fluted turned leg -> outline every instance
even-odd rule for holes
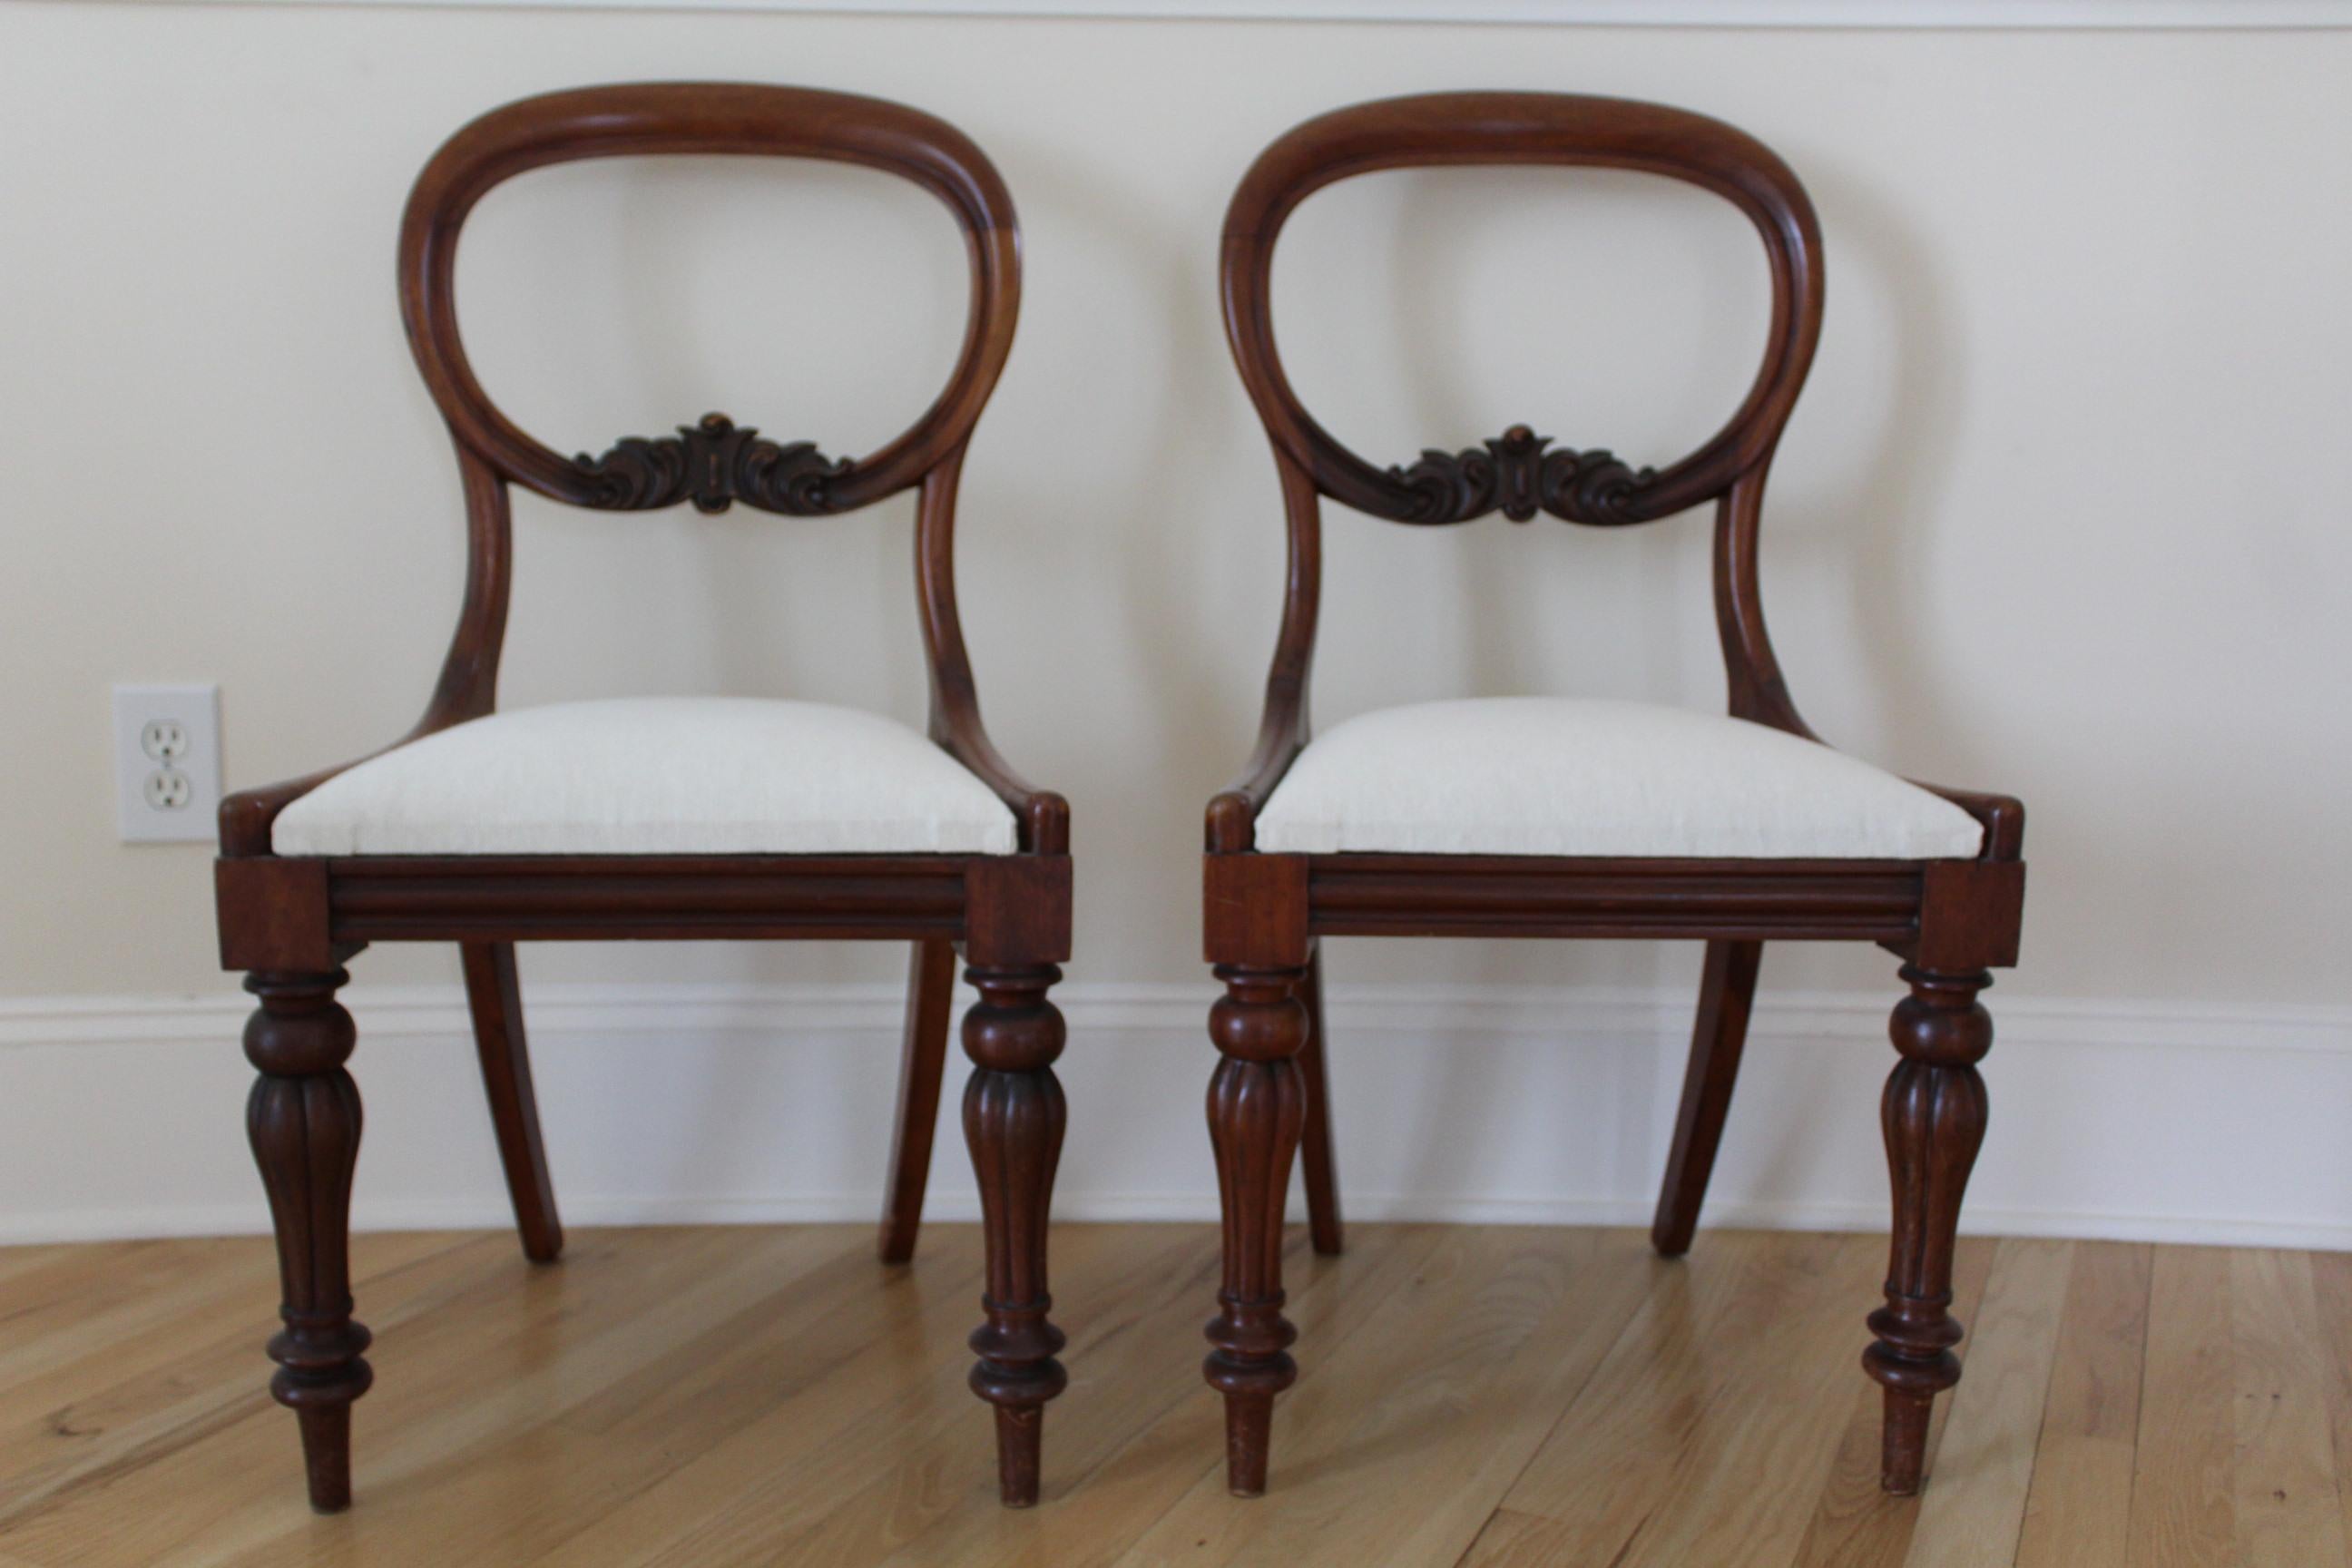
[[[352,1018],[334,995],[349,975],[338,970],[321,974],[252,973],[245,984],[261,1001],[244,1032],[246,1054],[260,1073],[247,1103],[248,1135],[271,1205],[281,1271],[283,1330],[269,1342],[268,1353],[279,1366],[269,1385],[276,1400],[294,1410],[299,1422],[311,1506],[320,1512],[340,1511],[351,1502],[350,1407],[369,1387],[373,1374],[362,1353],[371,1342],[368,1331],[352,1319],[348,1253],[348,1202],[362,1127],[361,1099],[344,1066],[356,1039]]]
[[[1992,1020],[1976,998],[1991,979],[1984,970],[1938,973],[1907,965],[1902,973],[1912,992],[1893,1012],[1890,1035],[1902,1058],[1887,1082],[1881,1109],[1893,1191],[1893,1235],[1885,1305],[1868,1318],[1875,1341],[1864,1352],[1864,1369],[1885,1390],[1881,1484],[1888,1492],[1908,1496],[1921,1486],[1927,1435],[1935,1395],[1958,1383],[1961,1369],[1953,1351],[1964,1331],[1949,1311],[1956,1227],[1964,1190],[1988,1124],[1987,1093],[1975,1066],[1992,1044]]]
[[[987,1258],[986,1321],[970,1338],[978,1360],[969,1378],[974,1393],[995,1407],[1002,1501],[1008,1507],[1032,1507],[1039,1496],[1042,1407],[1066,1385],[1066,1373],[1055,1358],[1066,1338],[1048,1320],[1046,1251],[1050,1196],[1066,1123],[1065,1096],[1050,1066],[1062,1051],[1066,1035],[1062,1016],[1045,995],[1061,973],[1053,964],[1019,968],[971,967],[966,975],[981,994],[963,1022],[963,1047],[975,1066],[963,1101],[964,1127],[982,1195]]]
[[[1210,1034],[1223,1055],[1209,1088],[1207,1110],[1219,1177],[1223,1221],[1223,1274],[1217,1314],[1204,1330],[1213,1348],[1203,1363],[1204,1378],[1225,1397],[1229,1489],[1236,1496],[1255,1497],[1265,1490],[1273,1399],[1296,1381],[1297,1368],[1288,1351],[1297,1332],[1282,1313],[1281,1259],[1284,1214],[1291,1164],[1301,1137],[1306,1089],[1296,1059],[1308,1035],[1308,1014],[1297,994],[1304,969],[1252,969],[1223,964],[1215,972],[1228,988],[1211,1011]]]

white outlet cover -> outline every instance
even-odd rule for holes
[[[221,797],[222,762],[216,685],[117,685],[112,691],[118,826],[122,842],[214,841],[216,837],[216,815]]]

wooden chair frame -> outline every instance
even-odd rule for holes
[[[1637,524],[1715,502],[1714,594],[1733,715],[1818,742],[1798,713],[1766,632],[1756,564],[1761,499],[1773,450],[1812,359],[1823,308],[1820,229],[1803,187],[1771,151],[1728,125],[1675,109],[1616,100],[1534,93],[1452,93],[1371,102],[1312,119],[1271,144],[1241,182],[1223,226],[1222,279],[1226,328],[1244,383],[1272,440],[1288,524],[1287,590],[1256,746],[1241,774],[1206,810],[1205,952],[1225,987],[1209,1024],[1222,1056],[1208,1098],[1224,1214],[1224,1274],[1204,1374],[1226,1400],[1230,1489],[1246,1497],[1265,1489],[1272,1397],[1297,1378],[1281,1283],[1281,1230],[1290,1164],[1302,1137],[1315,1247],[1336,1252],[1341,1235],[1330,1146],[1318,942],[1327,935],[1698,939],[1707,946],[1688,1073],[1653,1233],[1658,1252],[1677,1257],[1689,1247],[1734,1085],[1764,942],[1871,941],[1901,956],[1909,994],[1894,1008],[1891,1035],[1900,1055],[1882,1106],[1895,1202],[1890,1272],[1864,1364],[1885,1392],[1882,1484],[1899,1494],[1919,1488],[1932,1397],[1958,1380],[1950,1283],[1958,1207],[1985,1127],[1987,1100],[1975,1065],[1990,1046],[1991,1023],[1977,994],[2016,958],[2023,895],[2022,806],[2011,797],[1927,786],[1970,813],[1985,832],[1977,858],[1922,860],[1648,859],[1256,851],[1254,825],[1309,737],[1308,694],[1319,595],[1321,498],[1396,522],[1460,523],[1498,510],[1521,521],[1539,511],[1594,527]],[[1719,433],[1676,463],[1637,470],[1604,451],[1555,449],[1524,426],[1461,454],[1428,451],[1412,466],[1381,468],[1349,451],[1307,415],[1283,374],[1270,316],[1271,257],[1283,223],[1307,195],[1339,180],[1380,169],[1463,164],[1584,165],[1638,171],[1694,184],[1739,206],[1760,233],[1774,288],[1769,342],[1755,384]]]
[[[216,881],[222,960],[260,1000],[244,1040],[260,1076],[249,1102],[249,1132],[274,1215],[285,1295],[272,1394],[299,1415],[313,1507],[337,1510],[350,1502],[350,1405],[369,1387],[368,1331],[352,1320],[346,1251],[349,1194],[362,1110],[347,1070],[354,1025],[336,998],[348,958],[373,941],[458,942],[499,1148],[527,1256],[551,1261],[562,1244],[525,1052],[513,944],[532,940],[828,939],[908,942],[912,946],[908,1029],[881,1257],[900,1263],[912,1256],[939,1100],[956,950],[980,995],[962,1028],[973,1071],[962,1115],[983,1198],[988,1279],[971,1385],[996,1411],[1003,1500],[1036,1500],[1042,1408],[1065,1384],[1045,1280],[1046,1215],[1066,1110],[1053,1068],[1065,1032],[1048,993],[1070,948],[1067,803],[1021,780],[988,740],[959,622],[951,564],[956,492],[965,446],[1010,351],[1019,297],[1019,234],[1011,198],[992,164],[963,133],[926,113],[872,99],[771,85],[652,84],[598,87],[532,98],[493,111],[457,132],[424,169],[409,201],[399,243],[400,300],[412,350],[455,440],[469,530],[468,574],[457,628],[425,715],[399,745],[491,712],[509,595],[511,484],[583,508],[644,510],[689,500],[707,512],[742,503],[788,516],[845,511],[917,489],[916,584],[930,675],[930,738],[1005,801],[1019,823],[1015,854],[284,857],[271,853],[272,821],[340,768],[226,799]],[[804,442],[779,446],[714,414],[671,437],[624,439],[600,458],[566,460],[512,425],[478,385],[459,339],[453,296],[454,260],[466,216],[499,182],[548,164],[593,158],[671,153],[757,154],[847,162],[912,180],[946,204],[966,239],[971,279],[969,326],[948,386],[909,429],[869,457],[836,462]]]

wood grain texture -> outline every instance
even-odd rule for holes
[[[2335,1452],[2337,1462],[2338,1496],[2345,1516],[2347,1538],[2352,1538],[2352,1486],[2345,1485],[2345,1477],[2352,1468],[2352,1313],[2342,1310],[2342,1304],[2352,1300],[2352,1253],[2314,1254],[2310,1259],[2316,1296],[2324,1307],[2320,1327],[2326,1340],[2322,1355]]]
[[[1505,1499],[1506,1509],[1549,1521],[1549,1528],[1525,1535],[1504,1555],[1469,1561],[1519,1568],[1554,1563],[1665,1563],[1684,1560],[1670,1537],[1687,1521],[1680,1517],[1707,1492],[1703,1483],[1730,1453],[1745,1400],[1776,1406],[1789,1397],[1782,1348],[1808,1367],[1806,1403],[1841,1412],[1845,1403],[1820,1401],[1819,1386],[1851,1364],[1855,1333],[1832,1323],[1836,1304],[1875,1272],[1872,1247],[1858,1237],[1737,1236],[1670,1270]],[[1820,1433],[1815,1460],[1825,1468],[1836,1434],[1833,1421]],[[1802,1419],[1802,1406],[1778,1415]],[[1801,1331],[1805,1344],[1783,1337]]]
[[[2154,1262],[2126,1561],[2167,1568],[2233,1568],[2239,1562],[2235,1494],[2235,1374],[2231,1337],[2232,1305],[2228,1255],[2216,1249],[2159,1249]]]
[[[2077,1244],[2017,1556],[2017,1568],[2125,1568],[2150,1290],[2151,1247],[2118,1243]]]
[[[2327,1395],[2331,1368],[2308,1255],[2250,1250],[2231,1253],[2230,1265],[2235,1426],[2235,1531],[2245,1568],[2338,1568],[2347,1562],[2347,1542]],[[2331,1315],[2341,1315],[2344,1302],[2329,1302]]]
[[[1121,1561],[1122,1568],[1180,1562],[1190,1564],[1286,1563],[1320,1558],[1333,1562],[1440,1561],[1479,1529],[1664,1272],[1630,1232],[1580,1232],[1564,1244],[1559,1232],[1516,1227],[1451,1228],[1420,1269],[1373,1308],[1368,1321],[1283,1407],[1285,1467],[1296,1478],[1281,1509],[1235,1509],[1220,1475],[1204,1476]],[[1423,1445],[1443,1456],[1433,1469]]]
[[[1920,1513],[1916,1500],[1887,1494],[1880,1484],[1884,1398],[1874,1385],[1854,1398],[1827,1481],[1813,1502],[1812,1512],[1795,1560],[1812,1568],[1857,1568],[1902,1563],[1907,1555]],[[1986,1238],[1962,1238],[1956,1251],[1954,1272],[1954,1311],[1965,1321],[1973,1319],[1980,1306],[1998,1245]],[[1926,1451],[1928,1467],[1933,1469],[1952,1405],[1948,1400],[1938,1405],[1930,1423]]]
[[[1321,1350],[1283,1411],[1282,1486],[1246,1504],[1226,1496],[1215,1402],[1201,1397],[1195,1332],[1222,1260],[1213,1226],[1066,1226],[1054,1237],[1057,1295],[1074,1304],[1070,1391],[1055,1405],[1056,1458],[1034,1510],[1007,1512],[970,1452],[988,1429],[955,1339],[989,1259],[978,1226],[940,1224],[878,1291],[865,1226],[575,1231],[562,1270],[532,1269],[501,1234],[359,1236],[351,1255],[389,1377],[362,1406],[356,1475],[368,1506],[320,1520],[285,1488],[283,1421],[249,1376],[252,1327],[278,1289],[267,1239],[166,1241],[0,1250],[0,1564],[7,1568],[286,1568],[314,1563],[553,1568],[784,1563],[824,1568],[1148,1568],[1172,1563],[1405,1568],[1507,1564],[1804,1568],[2225,1563],[2344,1568],[2345,1296],[2352,1258],[1964,1238],[1956,1255],[1954,1310],[1970,1320],[1969,1372],[1929,1431],[1937,1483],[1915,1500],[1878,1490],[1877,1391],[1852,1384],[1852,1292],[1881,1266],[1874,1237],[1723,1232],[1683,1264],[1652,1258],[1638,1230],[1356,1226],[1344,1257],[1316,1256],[1302,1224],[1284,1236],[1289,1315]]]
[[[1940,1449],[1943,1483],[1926,1491],[1906,1568],[1968,1568],[2013,1562],[2028,1500],[2073,1262],[2072,1243],[2042,1240],[2004,1242],[1997,1255],[1974,1331],[1982,1336],[1965,1388],[1954,1395]]]

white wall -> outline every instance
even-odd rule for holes
[[[1020,766],[1073,798],[1080,877],[1067,1213],[1202,1213],[1213,1190],[1199,1126],[1198,814],[1245,751],[1279,596],[1273,473],[1217,330],[1213,260],[1222,204],[1255,151],[1311,111],[1386,93],[1481,84],[1604,91],[1704,108],[1776,145],[1811,186],[1829,237],[1827,336],[1776,472],[1765,582],[1786,667],[1815,726],[1870,758],[2026,798],[2032,879],[2024,965],[1991,996],[2002,1030],[1976,1224],[2106,1234],[2352,1237],[2352,1161],[2329,1136],[2352,1074],[2345,584],[2352,558],[2339,458],[2352,417],[2352,31],[1764,30],[24,2],[0,6],[0,1236],[258,1226],[265,1217],[240,1145],[235,994],[213,969],[206,853],[113,843],[105,689],[124,679],[219,679],[233,785],[276,778],[382,742],[419,710],[454,612],[462,539],[446,439],[404,355],[391,289],[392,239],[408,179],[466,117],[528,91],[602,79],[739,76],[879,92],[943,113],[991,151],[1022,207],[1030,274],[1018,343],[966,476],[964,609],[993,729]],[[711,163],[553,170],[490,198],[460,268],[465,318],[488,384],[526,424],[568,451],[724,409],[772,433],[870,449],[928,398],[961,325],[953,229],[919,192],[852,171]],[[1492,172],[1380,175],[1318,196],[1293,224],[1276,288],[1301,391],[1359,448],[1401,459],[1528,420],[1565,441],[1662,461],[1700,438],[1736,400],[1761,339],[1764,282],[1730,210],[1629,177]],[[863,1213],[880,1180],[898,952],[852,948],[533,950],[543,1096],[571,1215]],[[1696,963],[1686,948],[1339,943],[1332,955],[1343,1159],[1363,1210],[1612,1216],[1647,1211]],[[828,521],[578,515],[525,500],[507,700],[670,690],[782,691],[920,714],[904,506]],[[1445,694],[1559,689],[1719,705],[1701,519],[1611,534],[1546,523],[1412,531],[1335,516],[1318,713]],[[1770,952],[1766,1021],[1718,1179],[1719,1214],[1817,1223],[1877,1214],[1874,1100],[1892,965],[1874,950]],[[375,950],[359,961],[363,1219],[484,1218],[499,1202],[445,952]],[[948,1140],[943,1202],[968,1185]]]

